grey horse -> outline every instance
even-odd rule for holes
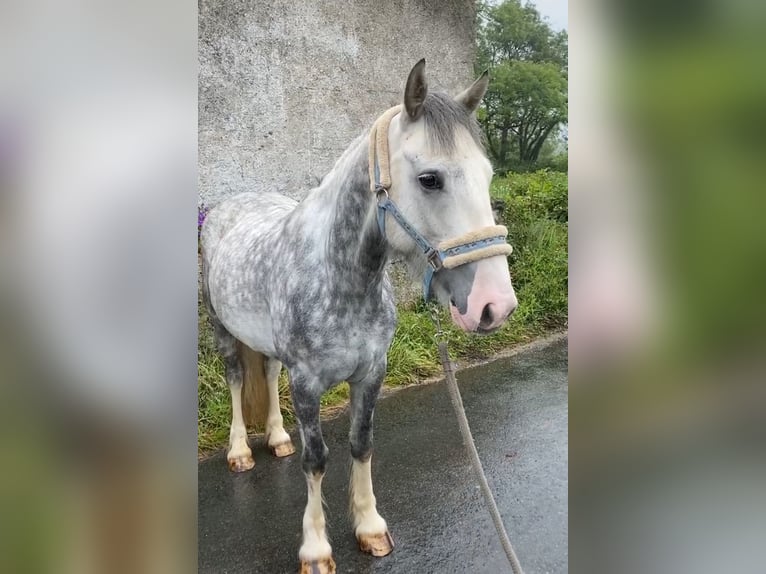
[[[308,488],[300,551],[301,572],[315,574],[336,572],[326,532],[321,490],[328,454],[320,426],[320,399],[324,392],[345,379],[350,384],[351,516],[361,550],[383,557],[394,548],[387,524],[377,511],[371,476],[373,410],[386,372],[386,357],[396,326],[395,304],[385,265],[393,256],[406,262],[413,278],[427,278],[425,293],[449,309],[454,322],[464,331],[486,333],[499,328],[517,305],[507,263],[505,231],[494,224],[489,192],[492,168],[484,152],[474,112],[489,84],[486,73],[455,98],[442,93],[428,93],[424,59],[408,75],[402,105],[389,111],[370,131],[354,140],[321,183],[300,203],[275,193],[240,194],[222,202],[209,212],[201,231],[203,294],[225,366],[233,410],[227,461],[234,472],[249,470],[254,464],[242,413],[242,393],[253,372],[268,405],[266,428],[268,445],[278,457],[294,453],[279,410],[277,383],[282,364],[288,369],[292,402],[300,427],[302,462]]]

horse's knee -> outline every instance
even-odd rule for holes
[[[301,436],[303,444],[302,459],[302,466],[305,474],[324,474],[327,462],[328,450],[323,440],[320,423],[320,405],[321,393],[316,392],[317,385],[312,385],[308,378],[297,373],[291,372],[290,383],[294,409],[301,428]]]
[[[373,416],[375,405],[385,373],[385,363],[381,364],[364,380],[351,387],[351,422],[349,436],[351,454],[354,459],[363,462],[369,459],[372,453],[373,441]]]

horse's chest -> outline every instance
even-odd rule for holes
[[[326,308],[320,305],[312,305],[307,308],[291,308],[292,312],[279,323],[275,338],[279,349],[293,357],[296,362],[308,367],[315,372],[325,374],[327,378],[338,380],[348,379],[359,373],[365,372],[370,366],[384,360],[395,329],[395,316],[393,306],[382,305],[378,307],[358,308],[351,306],[342,306]]]
[[[387,351],[393,332],[388,330],[383,324],[367,324],[365,325],[354,325],[345,330],[337,332],[334,337],[330,337],[328,342],[333,346],[346,349],[360,357],[370,357]]]
[[[379,324],[371,325],[351,325],[345,330],[326,334],[322,356],[322,371],[336,373],[333,378],[353,380],[369,371],[372,366],[378,364],[384,360],[394,331],[388,329],[385,325]]]

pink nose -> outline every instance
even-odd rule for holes
[[[515,294],[513,292],[503,296],[499,296],[484,305],[480,317],[478,327],[481,330],[492,330],[500,327],[515,310],[518,304]]]
[[[467,298],[463,315],[453,303],[450,308],[453,320],[462,330],[470,332],[488,332],[500,327],[517,306],[517,299],[512,285],[506,258],[502,257],[495,257],[479,262],[476,268],[472,286]]]
[[[466,314],[460,314],[458,310],[453,304],[450,308],[451,314],[455,323],[467,332],[484,331],[491,331],[500,327],[516,308],[518,303],[514,291],[510,290],[491,294],[484,292],[478,298],[474,292],[469,296]]]

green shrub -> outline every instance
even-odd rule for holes
[[[494,182],[492,188],[493,196],[504,201],[503,221],[509,230],[509,239],[515,250],[509,258],[513,281],[519,300],[519,307],[513,319],[538,327],[558,327],[566,324],[568,277],[568,179],[566,174],[544,170],[529,174],[514,175]]]
[[[568,177],[566,173],[544,170],[522,174],[512,174],[505,178],[497,178],[492,182],[491,193],[493,198],[502,199],[507,203],[510,210],[504,214],[506,222],[527,222],[532,220],[549,219],[564,223],[568,222]]]

